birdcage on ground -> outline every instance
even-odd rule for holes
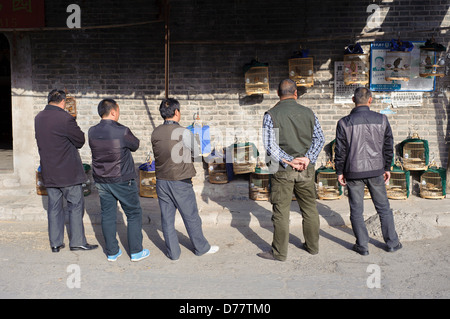
[[[446,170],[442,168],[433,167],[429,167],[428,169],[421,174],[419,187],[420,191],[420,197],[428,199],[441,199],[445,198],[446,194]]]
[[[156,179],[155,166],[155,162],[150,160],[152,159],[148,155],[147,161],[139,166],[139,196],[143,197],[157,198],[156,187]]]
[[[270,200],[270,177],[269,172],[258,167],[250,174],[249,183],[249,198],[253,200],[257,200],[266,201]]]
[[[209,178],[209,182],[215,184],[223,184],[228,183],[228,177],[226,167],[226,163],[209,163],[208,166]]]
[[[227,150],[227,152],[231,151],[233,158],[233,174],[243,174],[250,173],[254,172],[257,164],[257,159],[259,154],[257,148],[253,143],[247,142],[242,143],[235,143],[229,147],[231,150]]]
[[[316,170],[316,185],[317,195],[319,199],[327,200],[340,199],[343,193],[342,188],[338,181],[337,177],[336,172],[331,161],[328,161],[326,166],[322,166],[322,167]]]
[[[401,164],[398,160],[398,163],[391,168],[391,177],[386,185],[387,197],[390,199],[396,199],[400,200],[407,199],[410,193],[410,172],[402,169]]]
[[[429,162],[429,149],[427,140],[420,139],[419,135],[416,132],[411,138],[405,140],[400,143],[400,150],[404,169],[413,171],[420,170],[425,170]]]

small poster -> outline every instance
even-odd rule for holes
[[[426,42],[412,42],[414,48],[408,54],[408,58],[401,56],[404,52],[397,52],[399,57],[392,57],[390,50],[390,42],[375,42],[371,44],[370,69],[370,90],[375,91],[433,91],[435,86],[435,77],[419,77],[420,55],[420,47]],[[402,73],[404,77],[409,80],[388,80],[393,76],[394,72]]]
[[[391,98],[392,104],[394,108],[400,107],[417,106],[422,106],[423,100],[423,93],[421,92],[393,92]]]
[[[334,103],[339,104],[351,104],[353,103],[352,99],[354,92],[356,88],[365,86],[361,84],[357,84],[345,85],[344,80],[344,61],[336,61],[334,65],[335,65],[335,69],[334,80],[335,83],[334,88]]]

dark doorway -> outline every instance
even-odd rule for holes
[[[13,169],[12,138],[12,111],[11,88],[11,75],[10,52],[9,42],[5,35],[0,34],[0,171],[11,170]]]

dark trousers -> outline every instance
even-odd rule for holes
[[[116,237],[117,229],[117,202],[119,201],[122,208],[127,218],[127,236],[130,255],[143,251],[142,243],[143,239],[142,230],[142,211],[136,181],[131,179],[130,181],[118,183],[96,183],[100,198],[102,219],[101,221],[103,234],[106,246],[106,254],[109,256],[117,254],[119,250],[118,242]]]
[[[204,236],[202,230],[202,222],[198,210],[196,199],[191,180],[176,181],[172,181],[157,179],[156,188],[161,214],[162,229],[167,251],[167,256],[171,259],[175,260],[179,258],[181,252],[177,234],[175,227],[175,219],[176,209],[178,209],[181,215],[191,242],[194,248],[195,255],[203,255],[210,249],[210,245]]]
[[[370,192],[371,198],[380,219],[383,238],[388,247],[395,247],[399,242],[398,236],[395,230],[395,227],[393,215],[388,199],[383,175],[376,177],[363,179],[347,180],[348,197],[350,208],[350,219],[353,231],[356,238],[356,243],[361,249],[368,250],[369,235],[365,223],[363,215],[364,209],[364,187],[366,184]]]
[[[65,214],[63,206],[63,198],[67,200],[68,219],[69,217],[68,234],[70,247],[81,246],[86,244],[86,241],[83,222],[84,210],[84,197],[81,184],[79,185],[64,187],[47,187],[48,199],[48,228],[50,244],[53,248],[62,245],[64,240],[64,234]]]
[[[302,221],[303,233],[305,241],[305,247],[310,253],[315,254],[319,252],[319,233],[320,223],[319,216],[316,204],[316,193],[314,181],[314,165],[310,164],[306,170],[299,172],[289,168],[285,171],[281,171],[271,175],[271,198],[273,214],[272,219],[274,230],[272,246],[272,252],[275,258],[286,261],[289,241],[289,226],[290,208],[294,194],[301,210],[303,219]]]

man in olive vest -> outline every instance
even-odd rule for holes
[[[169,98],[162,101],[160,108],[160,113],[164,120],[163,124],[159,126],[153,131],[151,139],[155,160],[156,188],[161,214],[162,228],[167,250],[167,256],[173,260],[177,260],[181,252],[174,224],[176,211],[178,209],[182,217],[191,242],[194,247],[194,253],[199,256],[207,253],[210,254],[218,251],[219,247],[210,245],[204,236],[202,230],[202,222],[198,212],[195,194],[193,190],[192,179],[196,173],[192,159],[192,152],[194,148],[194,138],[190,131],[178,125],[181,118],[180,105],[177,100]]]
[[[312,110],[297,103],[297,87],[295,82],[289,79],[285,79],[279,83],[278,94],[281,100],[275,106],[265,113],[263,120],[263,142],[267,152],[271,159],[270,167],[271,177],[271,200],[273,211],[272,220],[274,227],[272,250],[258,254],[262,258],[282,261],[286,261],[289,238],[289,219],[291,202],[294,194],[302,212],[303,222],[304,248],[311,254],[317,254],[319,250],[319,217],[316,205],[316,194],[314,181],[316,160],[324,144],[324,136],[318,120]]]

